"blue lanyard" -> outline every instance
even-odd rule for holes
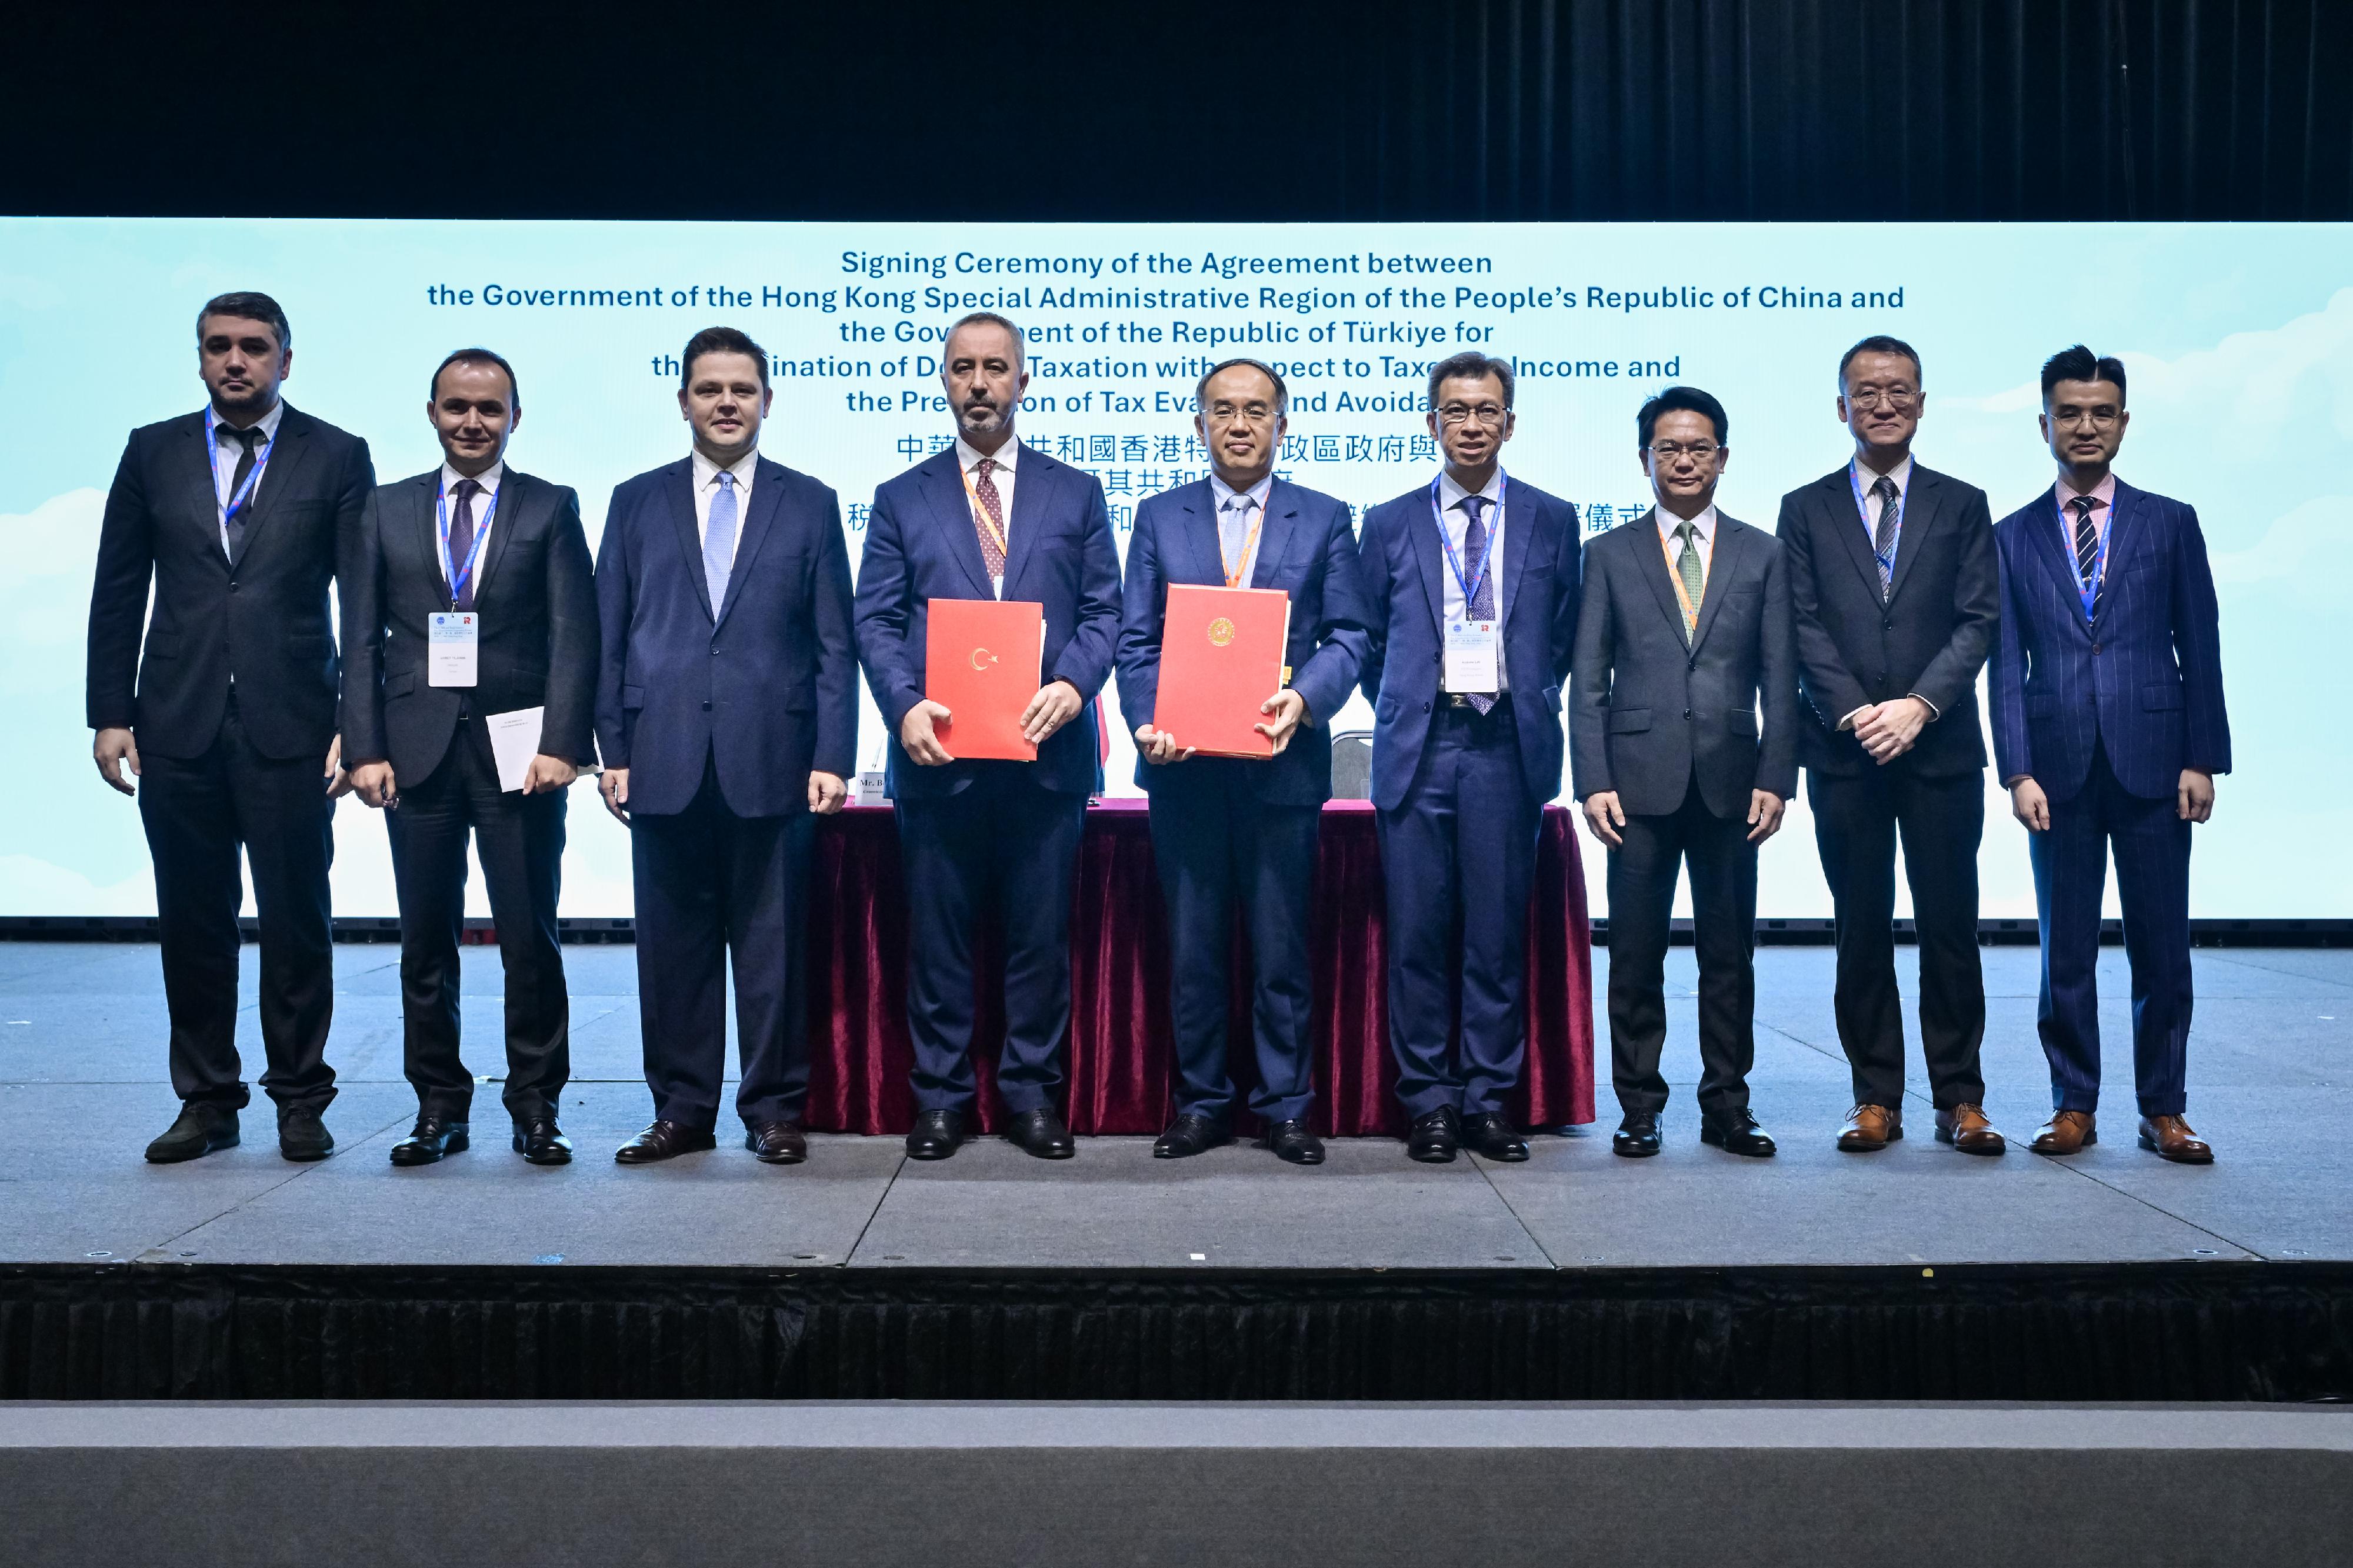
[[[2070,563],[2082,611],[2087,623],[2093,618],[2105,576],[2105,562],[2115,526],[2116,507],[2112,500],[2108,504],[2105,523],[2098,529],[2098,542],[2091,583],[2086,586],[2073,570],[2076,560],[2073,521],[2063,501],[2057,504],[2063,541]]]
[[[1851,483],[1859,512],[1867,534],[1872,538],[1873,553],[1883,570],[1892,573],[1894,563],[1893,556],[1879,556],[1876,550],[1875,532],[1860,480],[1859,464],[1851,459],[1849,467]],[[1891,536],[1891,549],[1895,548],[1900,542],[1906,492],[1900,485],[1893,504],[1895,512],[1894,531]]]
[[[469,553],[461,571],[453,564],[449,550],[449,529],[446,489],[437,489],[437,519],[440,558],[454,608],[467,584],[471,578],[480,559],[496,506],[496,490],[488,491],[488,504],[475,529]]]
[[[274,446],[274,435],[266,435],[259,447],[254,465],[243,484],[236,489],[223,508],[221,525],[225,542],[228,522],[248,510]],[[209,407],[206,413],[206,435],[212,470],[217,476],[219,462],[219,447],[216,434],[218,420],[216,413]]]
[[[1492,556],[1497,529],[1490,527],[1484,546],[1472,572],[1466,576],[1444,520],[1443,510],[1440,507],[1440,480],[1433,479],[1430,493],[1431,509],[1451,570],[1461,591],[1466,617],[1479,583],[1485,577]],[[1493,505],[1499,519],[1503,514],[1505,477],[1499,469],[1497,493]]]

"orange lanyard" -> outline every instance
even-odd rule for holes
[[[1661,536],[1662,548],[1671,582],[1688,627],[1695,626],[1698,611],[1684,587],[1680,573],[1678,557],[1672,548],[1672,534]],[[1708,563],[1705,552],[1702,552],[1703,579],[1702,596],[1704,601]],[[1701,537],[1694,528],[1692,537],[1692,548],[1698,550]]]
[[[1240,562],[1235,563],[1227,563],[1223,554],[1222,530],[1219,536],[1221,566],[1225,574],[1225,585],[1229,590],[1239,586],[1245,567],[1250,563],[1252,552],[1260,534],[1266,510],[1266,503],[1254,503],[1256,514],[1245,541]],[[1240,492],[1237,499],[1246,500],[1250,499],[1247,492]],[[1268,498],[1271,502],[1271,486]]]
[[[969,471],[960,470],[971,510],[976,524],[996,546],[1000,555],[1009,558],[1008,535],[988,514],[977,499],[976,484]]]

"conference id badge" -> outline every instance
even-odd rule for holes
[[[428,686],[438,688],[472,688],[477,684],[480,636],[480,616],[472,612],[432,613],[428,626]]]
[[[1472,622],[1453,621],[1447,625],[1443,655],[1443,687],[1448,693],[1491,694],[1498,689],[1498,630],[1493,621]]]

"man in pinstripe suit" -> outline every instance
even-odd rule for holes
[[[2186,1122],[2186,1043],[2193,1011],[2187,890],[2192,825],[2210,819],[2215,774],[2230,771],[2231,749],[2221,669],[2216,595],[2197,515],[2189,505],[2126,486],[2111,470],[2127,425],[2125,368],[2076,344],[2044,363],[2042,429],[2059,468],[2055,486],[1996,526],[2003,585],[2001,631],[1989,669],[1997,764],[2030,839],[2042,934],[2041,1036],[2052,1075],[2054,1113],[2030,1145],[2037,1152],[2069,1155],[2094,1141],[2100,1061],[2094,973],[2108,854],[2115,856],[2131,974],[2140,1145],[2179,1163],[2211,1163],[2211,1149]]]

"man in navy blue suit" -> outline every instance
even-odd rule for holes
[[[772,401],[765,352],[740,331],[711,327],[691,339],[683,353],[680,411],[693,431],[690,457],[621,483],[611,499],[596,573],[603,645],[596,717],[607,806],[631,829],[643,1049],[656,1120],[616,1152],[618,1163],[640,1165],[713,1147],[725,1045],[725,965],[732,948],[742,1075],[736,1103],[748,1146],[765,1163],[797,1163],[807,1156],[800,1121],[809,1072],[801,964],[812,817],[839,810],[855,758],[856,682],[848,557],[835,493],[814,479],[758,456],[758,432]]]
[[[1398,1091],[1412,1120],[1408,1153],[1425,1163],[1451,1162],[1462,1143],[1495,1160],[1525,1161],[1528,1151],[1503,1111],[1525,1063],[1525,931],[1542,808],[1559,793],[1564,756],[1560,695],[1571,666],[1581,587],[1575,509],[1522,481],[1507,481],[1499,456],[1514,429],[1511,363],[1471,351],[1441,361],[1430,374],[1428,425],[1446,460],[1431,482],[1367,511],[1359,540],[1360,571],[1374,618],[1361,685],[1377,710],[1371,782],[1385,876],[1390,1034],[1399,1069]],[[1456,1029],[1457,952],[1460,973],[1459,1051],[1448,1048]]]
[[[2055,486],[1997,525],[2003,595],[2000,636],[1991,663],[1991,704],[1997,763],[2018,818],[2029,830],[2042,936],[2041,1038],[2052,1068],[2053,1114],[2030,1144],[2036,1152],[2070,1155],[2094,1141],[2101,1065],[2094,974],[2108,856],[2113,847],[2131,976],[2140,1145],[2179,1163],[2211,1163],[2212,1152],[2186,1122],[2186,1045],[2193,1012],[2188,897],[2191,826],[2211,817],[2215,774],[2230,771],[2231,747],[2221,679],[2216,595],[2196,513],[2189,505],[2125,485],[2112,471],[2128,421],[2123,365],[2076,344],[2043,364],[2042,430],[2059,468]]]
[[[1345,502],[1275,478],[1274,464],[1286,427],[1287,390],[1276,371],[1252,359],[1232,359],[1212,368],[1197,385],[1196,428],[1211,458],[1211,477],[1149,497],[1138,506],[1128,552],[1118,661],[1121,706],[1139,748],[1136,783],[1148,793],[1155,866],[1168,910],[1174,1030],[1180,1085],[1177,1115],[1155,1146],[1155,1158],[1187,1157],[1229,1141],[1235,1089],[1228,1072],[1229,961],[1231,910],[1239,899],[1251,947],[1253,1032],[1259,1076],[1250,1108],[1267,1125],[1267,1147],[1288,1163],[1321,1164],[1325,1152],[1306,1122],[1312,1103],[1310,900],[1322,805],[1331,795],[1329,721],[1359,679],[1371,614],[1357,581],[1354,529]],[[1269,761],[1194,756],[1154,723],[1169,584],[1285,590],[1292,601],[1283,683],[1260,708],[1276,754]]]
[[[1004,317],[982,311],[957,321],[942,346],[943,381],[958,431],[954,445],[878,488],[856,587],[858,655],[891,735],[886,776],[899,824],[909,909],[909,1024],[918,1116],[906,1142],[913,1159],[946,1159],[960,1142],[976,1089],[971,1056],[975,998],[972,943],[976,920],[992,917],[1003,939],[1006,1035],[997,1079],[1015,1143],[1039,1158],[1070,1158],[1075,1147],[1054,1102],[1070,1014],[1069,924],[1074,870],[1087,799],[1102,780],[1093,698],[1112,670],[1120,616],[1118,557],[1101,483],[1015,438],[1015,416],[1029,381],[1020,331]],[[1030,763],[954,758],[934,731],[948,710],[923,693],[929,602],[938,597],[1034,602],[1044,607],[1043,683],[1020,717],[1038,758]]]

